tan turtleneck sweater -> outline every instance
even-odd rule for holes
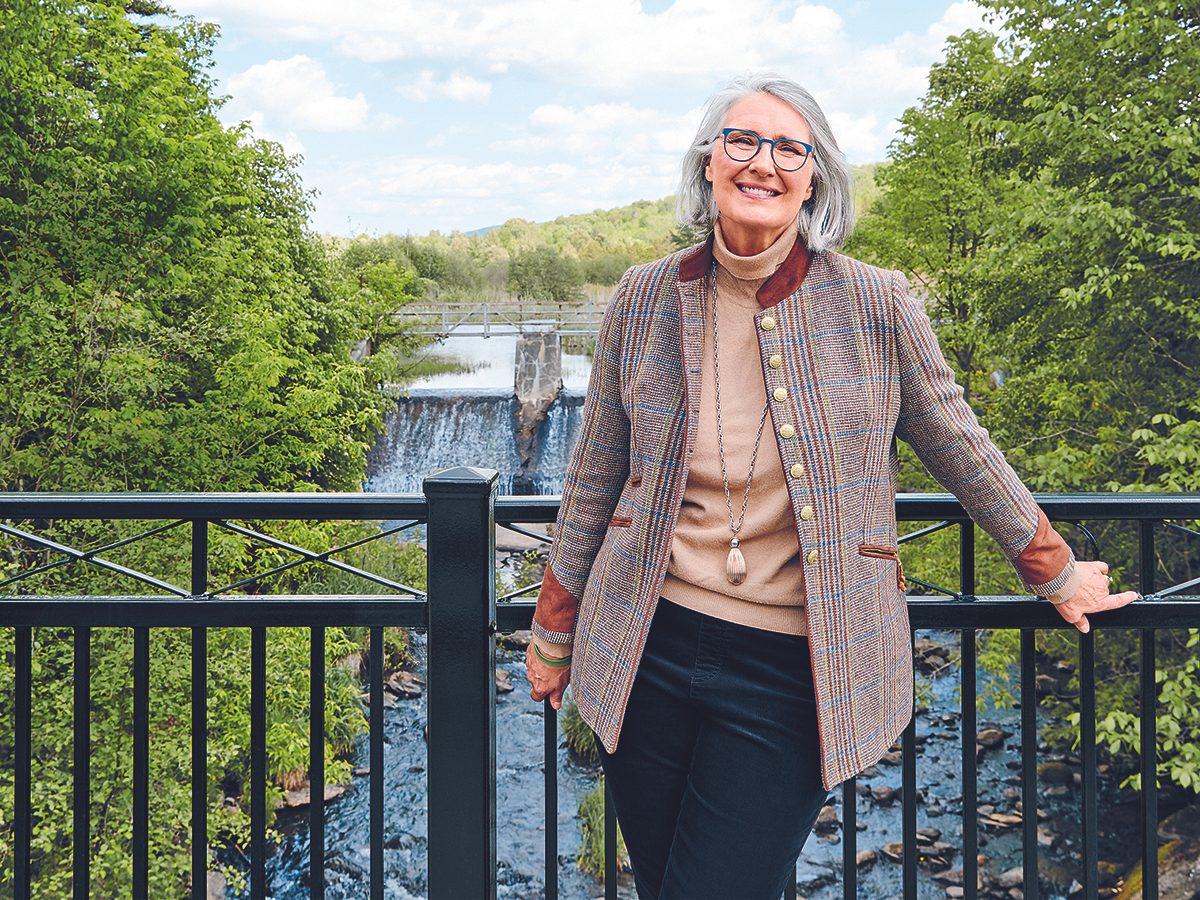
[[[718,447],[713,330],[710,316],[705,327],[698,429],[662,595],[672,602],[715,617],[764,630],[794,634],[807,634],[799,543],[786,480],[770,418],[765,423],[755,462],[745,517],[738,536],[747,569],[746,581],[736,586],[728,581],[726,567],[732,533]],[[767,397],[754,318],[762,309],[755,292],[782,265],[796,239],[796,230],[789,229],[769,249],[750,257],[736,256],[727,248],[718,225],[712,252],[718,264],[716,311],[719,325],[722,434],[733,517],[736,523],[742,506],[755,440]]]
[[[746,581],[736,586],[727,581],[726,566],[731,536],[717,441],[716,390],[712,318],[705,323],[698,430],[662,593],[669,601],[721,619],[774,632],[807,634],[799,544],[788,489],[769,414],[757,454],[745,519],[738,536],[747,569]],[[722,432],[734,520],[740,513],[757,430],[767,397],[754,318],[762,309],[755,293],[782,264],[794,245],[798,233],[790,228],[771,247],[752,257],[738,257],[727,248],[718,224],[712,251],[718,264],[717,297],[721,372]],[[560,657],[571,652],[570,645],[554,645],[537,639],[538,646],[547,656]]]

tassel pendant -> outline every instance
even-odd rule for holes
[[[737,538],[733,538],[730,543],[731,548],[727,560],[727,578],[732,585],[739,585],[744,582],[747,572],[745,560],[739,548],[739,542]]]

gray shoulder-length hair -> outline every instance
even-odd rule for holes
[[[848,239],[853,225],[853,192],[850,168],[817,101],[805,88],[787,78],[771,73],[757,73],[737,78],[710,99],[695,137],[683,160],[681,182],[677,197],[677,215],[682,224],[712,231],[718,214],[711,183],[705,177],[704,170],[712,152],[719,146],[722,126],[731,107],[744,97],[756,93],[767,93],[787,103],[803,117],[811,130],[814,147],[812,162],[814,166],[811,198],[802,205],[797,218],[798,233],[812,251],[837,249]]]

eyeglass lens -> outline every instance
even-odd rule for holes
[[[724,136],[724,145],[727,155],[735,161],[744,162],[751,160],[757,153],[763,140],[758,134],[751,130],[729,130]],[[808,159],[809,151],[805,145],[797,141],[781,139],[774,141],[766,141],[771,147],[773,161],[777,167],[786,171],[792,171],[800,169]]]

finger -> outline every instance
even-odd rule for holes
[[[1086,616],[1081,616],[1074,624],[1079,631],[1084,634],[1088,633],[1090,630],[1090,624]]]
[[[1109,572],[1109,565],[1103,561],[1099,561],[1099,567],[1101,573],[1107,575]]]

